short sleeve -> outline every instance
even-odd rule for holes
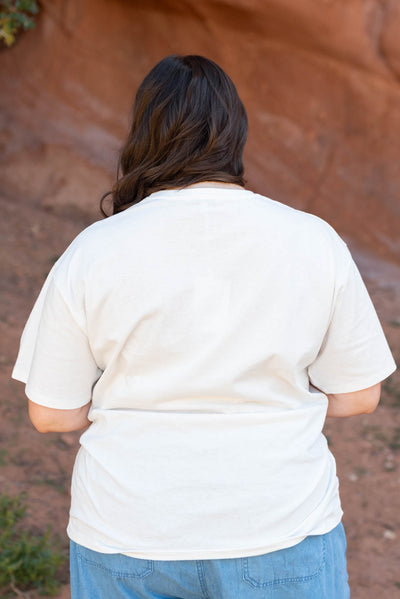
[[[396,370],[396,366],[374,307],[356,264],[347,249],[347,260],[346,273],[338,289],[332,312],[332,316],[321,347],[316,359],[308,368],[310,382],[325,393],[344,393],[362,390],[381,382]]]
[[[26,383],[25,391],[28,398],[42,406],[59,409],[73,409],[87,404],[92,399],[92,389],[102,372],[97,366],[91,351],[87,336],[75,319],[53,277],[54,267],[47,278],[35,303],[22,334],[18,356],[12,372],[12,378]]]

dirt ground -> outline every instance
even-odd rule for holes
[[[0,236],[3,241],[1,250],[3,263],[0,324],[2,343],[0,358],[0,383],[1,387],[0,420],[0,488],[12,495],[27,492],[29,510],[28,525],[37,532],[44,532],[49,522],[60,537],[67,555],[68,542],[65,530],[68,518],[70,478],[74,459],[78,446],[79,433],[42,435],[34,430],[28,419],[23,385],[10,379],[23,326],[44,279],[54,262],[77,233],[91,222],[81,214],[75,218],[24,205],[13,198],[2,197],[1,204]],[[353,599],[394,599],[400,595],[400,377],[396,372],[385,384],[381,404],[372,415],[330,420],[326,423],[325,432],[336,460],[344,515],[343,520],[348,540],[348,566]],[[361,254],[357,260],[374,302],[396,359],[400,365],[400,268],[385,266]],[[63,586],[59,597],[69,598],[67,564],[60,574]],[[35,599],[39,596],[34,592],[28,592],[23,597]]]

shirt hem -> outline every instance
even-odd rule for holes
[[[193,560],[230,559],[250,557],[269,553],[283,549],[292,547],[304,540],[307,536],[327,534],[341,522],[343,513],[340,509],[340,518],[331,519],[323,526],[318,528],[318,532],[312,531],[305,535],[293,537],[289,539],[268,545],[259,547],[244,548],[235,550],[230,549],[222,550],[188,550],[180,552],[168,551],[126,551],[122,549],[112,549],[106,551],[102,544],[97,545],[93,535],[80,534],[69,522],[67,529],[67,533],[70,540],[93,551],[109,554],[112,553],[120,553],[129,557],[140,559],[166,561]]]

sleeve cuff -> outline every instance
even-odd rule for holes
[[[362,379],[354,379],[342,384],[335,382],[335,384],[323,384],[314,379],[310,378],[310,382],[326,394],[338,394],[356,392],[373,386],[384,380],[396,371],[396,364],[393,362],[392,364],[387,366],[381,370],[374,373],[367,377],[363,377]]]
[[[58,400],[54,397],[50,398],[35,390],[30,389],[27,384],[25,388],[25,393],[28,398],[33,402],[44,407],[55,409],[67,410],[70,409],[76,409],[82,407],[90,402],[90,397],[89,399],[85,398],[84,400],[80,399],[76,399],[68,398],[68,400]]]

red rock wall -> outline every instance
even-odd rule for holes
[[[245,159],[249,187],[273,198],[317,214],[329,221],[341,234],[389,261],[400,262],[400,38],[400,3],[396,0],[205,0],[200,2],[171,0],[44,0],[35,29],[23,34],[14,47],[0,51],[0,143],[4,159],[0,171],[0,187],[7,196],[70,215],[79,208],[97,218],[97,201],[113,181],[119,147],[127,132],[131,105],[138,84],[154,63],[169,53],[198,53],[214,59],[231,75],[247,108],[251,125]]]

